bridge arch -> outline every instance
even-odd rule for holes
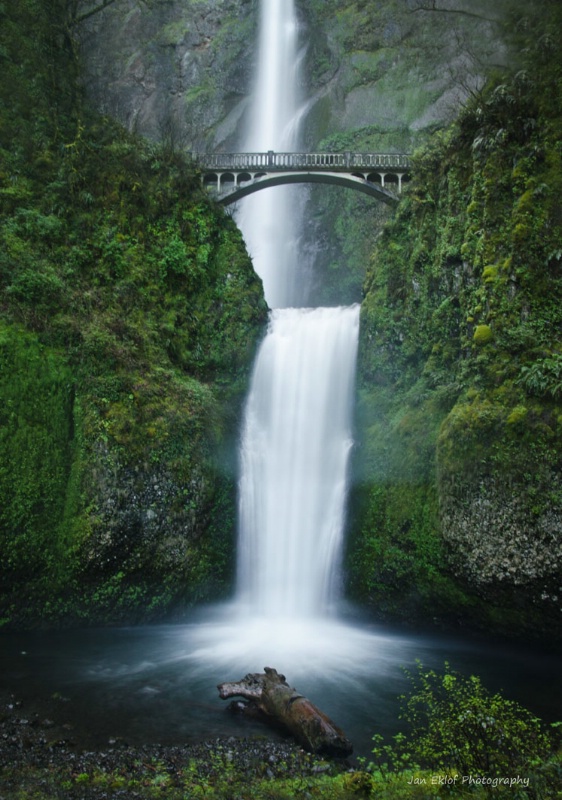
[[[337,173],[292,172],[288,173],[274,173],[258,177],[249,182],[239,183],[225,194],[221,194],[219,189],[218,201],[224,206],[228,206],[253,193],[274,186],[299,183],[319,183],[337,185],[359,191],[387,204],[395,206],[398,202],[397,196],[385,188],[379,183],[372,182],[360,176],[354,175],[348,175]],[[220,186],[224,186],[222,180]]]

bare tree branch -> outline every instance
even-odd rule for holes
[[[101,3],[88,11],[74,17],[71,22],[71,26],[77,25],[94,15],[102,11],[109,6],[113,4],[116,0],[104,0]]]
[[[425,2],[421,2],[418,6],[412,9],[410,13],[415,13],[420,11],[446,13],[460,15],[477,19],[484,21],[496,23],[500,20],[496,17],[490,17],[471,11],[466,10],[441,7],[436,6],[437,0],[425,0]]]

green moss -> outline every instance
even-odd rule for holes
[[[0,91],[0,122],[5,150],[0,151],[0,363],[0,403],[3,425],[0,440],[0,538],[3,553],[2,616],[13,623],[36,624],[41,620],[123,621],[148,618],[225,590],[231,567],[234,496],[221,462],[233,443],[248,372],[267,313],[260,280],[254,274],[240,234],[231,219],[208,199],[189,161],[170,147],[142,142],[83,108],[75,82],[77,66],[65,26],[64,8],[54,3],[47,14],[27,0],[3,13],[0,37],[8,49],[6,79]],[[35,108],[32,116],[11,101],[18,92]],[[218,513],[224,515],[224,528],[218,536]],[[45,96],[35,98],[36,85]]]
[[[435,609],[448,596],[461,619],[517,634],[518,629],[544,636],[559,626],[557,612],[548,597],[559,578],[542,544],[541,526],[558,525],[562,507],[558,477],[562,451],[559,426],[562,284],[558,254],[562,245],[559,208],[553,198],[562,191],[559,139],[562,121],[557,106],[562,85],[559,54],[548,59],[539,56],[536,43],[542,34],[560,23],[560,9],[548,2],[541,17],[533,17],[524,82],[520,72],[491,84],[469,102],[455,124],[413,155],[414,173],[396,213],[381,235],[364,283],[359,364],[360,399],[358,421],[360,443],[355,462],[359,490],[353,523],[350,580],[358,595],[394,615],[416,616],[414,595],[422,609],[423,585],[431,591]],[[497,559],[495,581],[481,581],[467,564],[477,553],[480,530],[469,531],[482,507],[505,537],[504,554],[521,547],[521,563],[529,564],[528,546],[540,552],[529,571],[510,561],[512,572],[503,574]],[[430,545],[425,563],[402,523],[392,486],[398,485],[412,525]],[[431,497],[431,524],[420,522]],[[415,575],[417,560],[426,565],[424,578]]]
[[[506,423],[509,425],[517,425],[524,422],[528,414],[528,410],[524,405],[519,405],[514,408],[511,412],[507,418]]]
[[[493,340],[493,332],[490,326],[486,325],[477,325],[474,331],[473,340],[476,345],[481,346],[487,344]]]
[[[492,284],[498,279],[499,269],[497,265],[490,265],[485,267],[482,274],[483,283]]]
[[[350,591],[353,598],[376,608],[377,614],[386,617],[407,616],[411,621],[429,615],[446,617],[452,608],[462,606],[462,593],[450,576],[444,574],[442,567],[445,556],[441,539],[439,535],[437,498],[433,488],[402,482],[388,484],[379,484],[355,493],[354,502],[356,509],[363,506],[362,529],[352,535],[348,548],[347,565]]]
[[[37,337],[18,327],[2,325],[0,329],[0,392],[1,402],[0,449],[0,495],[3,499],[0,509],[0,547],[5,580],[28,580],[30,575],[42,575],[43,580],[59,587],[67,576],[66,553],[70,543],[66,541],[64,518],[66,489],[69,481],[73,449],[73,387],[72,374],[64,355],[40,344]]]

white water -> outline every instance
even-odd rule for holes
[[[306,273],[297,250],[305,197],[291,186],[264,190],[244,200],[238,219],[272,311],[269,326],[256,360],[241,433],[239,499],[239,534],[237,592],[233,605],[217,610],[216,622],[198,626],[192,632],[190,659],[200,665],[223,664],[225,673],[262,669],[267,663],[295,677],[303,675],[321,660],[323,673],[351,679],[386,656],[377,651],[386,640],[338,621],[334,608],[338,598],[349,455],[352,446],[351,423],[360,307],[320,308],[293,307],[306,305]],[[250,151],[293,150],[298,143],[302,108],[298,94],[298,27],[292,0],[263,0],[250,131],[242,147]]]
[[[337,578],[343,531],[348,456],[351,448],[351,416],[357,343],[359,306],[345,308],[283,309],[272,312],[269,331],[258,354],[247,404],[241,451],[239,571],[239,598],[256,614],[269,617],[305,617],[325,613],[336,596]]]
[[[256,193],[244,207],[239,221],[269,302],[273,309],[267,334],[258,354],[247,404],[241,442],[239,500],[238,603],[253,617],[300,620],[327,613],[336,597],[343,531],[348,457],[351,449],[351,422],[359,314],[359,307],[315,309],[288,307],[306,300],[306,284],[296,249],[303,214],[302,197],[294,187],[280,187]],[[293,0],[262,0],[255,86],[252,105],[250,130],[244,145],[247,150],[292,150],[299,141],[300,121],[298,27]]]
[[[298,89],[301,55],[298,48],[298,27],[293,0],[262,0],[260,7],[260,23],[254,87],[248,125],[241,149],[246,152],[291,152],[299,148],[299,129],[302,116],[301,101]],[[265,296],[271,308],[303,305],[306,280],[298,250],[305,196],[300,187],[282,186],[258,192],[242,201],[236,216],[257,270],[263,281]]]

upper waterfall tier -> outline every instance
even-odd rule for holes
[[[248,125],[242,144],[243,150],[298,150],[301,117],[298,87],[301,82],[299,77],[298,26],[293,0],[269,0],[261,4],[260,28],[254,86]],[[304,305],[306,301],[306,273],[298,246],[303,212],[304,195],[298,187],[275,187],[263,192],[261,196],[247,198],[241,202],[238,219],[256,270],[263,281],[266,300],[272,308]]]

